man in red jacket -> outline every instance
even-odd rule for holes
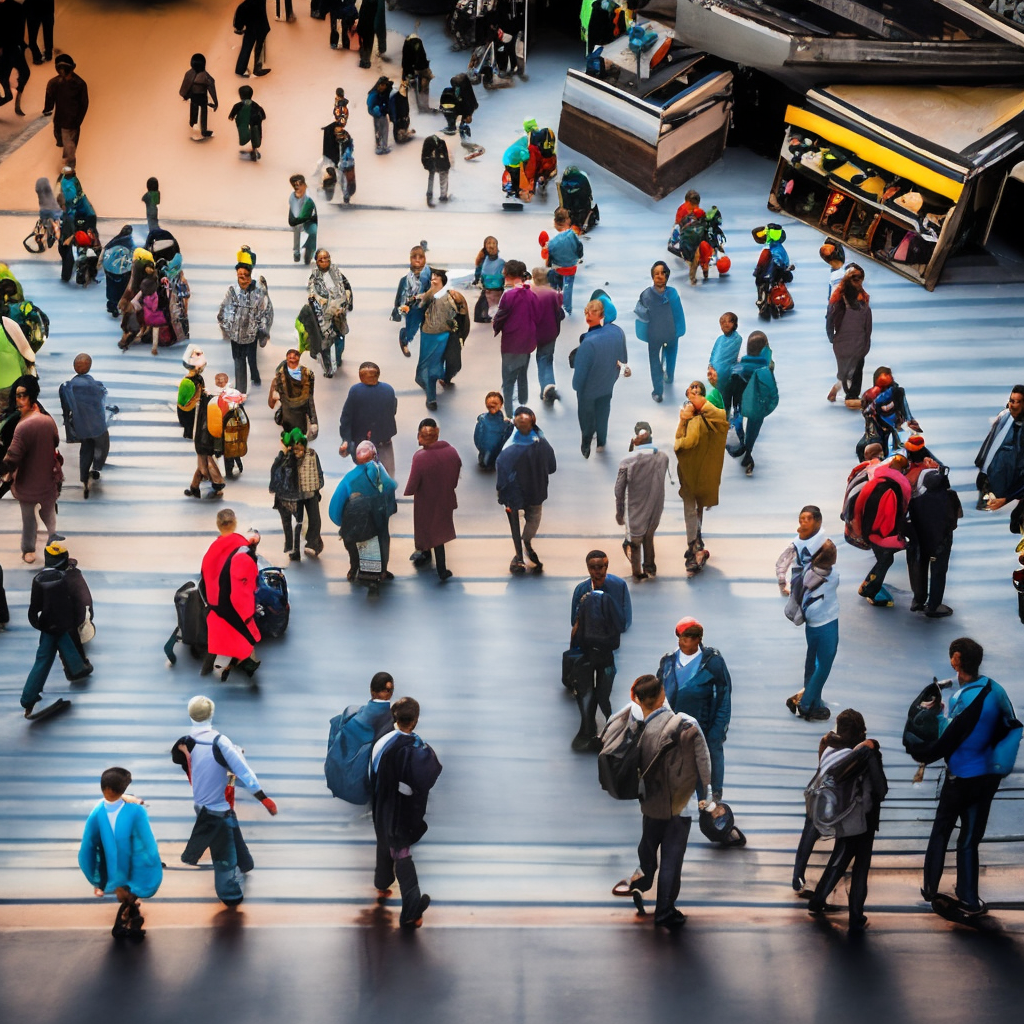
[[[251,678],[261,663],[253,655],[255,645],[261,638],[255,619],[255,596],[258,576],[255,549],[260,539],[258,532],[248,537],[237,532],[237,520],[234,510],[225,508],[218,512],[217,525],[220,535],[211,545],[202,561],[202,580],[208,604],[208,655],[203,667],[203,675],[215,669],[225,681],[233,664],[238,664]]]

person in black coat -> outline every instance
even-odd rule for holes
[[[373,45],[375,35],[377,40],[378,54],[383,55],[386,51],[386,6],[384,0],[362,0],[357,21],[357,32],[360,40],[359,51],[359,68],[369,68]]]
[[[270,29],[265,0],[242,0],[235,12],[233,26],[236,34],[243,35],[234,72],[241,77],[249,77],[248,66],[251,55],[253,59],[253,75],[260,77],[270,73],[271,69],[263,66],[265,55],[266,39]]]
[[[441,772],[442,767],[434,751],[414,733],[420,711],[419,703],[411,697],[404,697],[394,703],[391,710],[396,728],[375,742],[371,757],[371,781],[373,793],[373,817],[377,843],[375,883],[381,899],[391,895],[390,883],[397,877],[402,896],[401,927],[407,929],[419,927],[431,896],[421,892],[412,855],[412,846],[422,838],[428,827],[424,819],[429,793]]]

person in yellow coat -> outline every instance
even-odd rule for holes
[[[680,485],[678,494],[682,497],[688,544],[685,558],[686,576],[693,576],[702,570],[710,554],[705,548],[702,536],[703,511],[718,504],[720,482],[724,459],[728,422],[725,412],[707,400],[705,384],[694,380],[686,390],[687,403],[680,409],[680,418],[674,441]]]

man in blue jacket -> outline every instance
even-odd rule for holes
[[[624,377],[631,376],[624,332],[613,322],[615,313],[610,301],[607,305],[599,299],[593,299],[587,303],[584,312],[588,330],[581,338],[575,357],[572,386],[577,393],[578,418],[582,436],[581,449],[584,458],[590,458],[592,440],[596,436],[597,452],[603,452],[607,442],[607,433],[612,393],[621,367]]]
[[[955,891],[959,911],[967,917],[985,914],[988,910],[978,893],[979,869],[979,845],[984,837],[991,804],[1001,780],[1012,771],[1021,737],[1021,723],[1016,720],[1012,705],[1005,691],[997,682],[979,674],[984,648],[972,639],[963,636],[950,643],[949,656],[959,685],[940,724],[943,732],[954,726],[957,717],[976,700],[983,700],[979,720],[946,758],[947,770],[925,856],[922,897],[932,903],[938,895],[947,845],[954,827],[959,822],[956,863],[957,877]]]
[[[66,440],[70,443],[80,442],[79,469],[85,498],[89,499],[92,483],[99,480],[109,453],[110,438],[108,429],[106,404],[107,388],[90,375],[92,360],[88,354],[80,353],[75,357],[74,366],[76,376],[60,386],[59,393],[64,420]]]

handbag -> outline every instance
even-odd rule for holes
[[[562,673],[561,677],[562,685],[567,689],[572,690],[574,687],[574,676],[578,665],[583,659],[583,654],[578,650],[570,649],[562,652]]]

